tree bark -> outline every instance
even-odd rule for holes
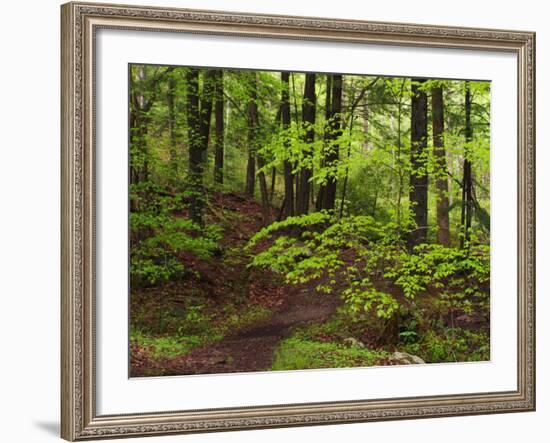
[[[325,148],[324,162],[326,167],[334,168],[334,172],[328,177],[326,186],[323,192],[323,200],[322,209],[329,210],[334,210],[336,197],[337,179],[335,172],[339,158],[339,146],[336,141],[340,136],[342,131],[341,126],[342,98],[342,85],[343,79],[342,75],[334,74],[332,78],[331,107],[328,125],[328,134],[326,135],[327,145]]]
[[[258,176],[259,183],[260,189],[260,194],[262,202],[262,212],[263,222],[266,227],[269,224],[271,220],[270,202],[269,200],[267,184],[266,177],[265,173],[261,169],[265,167],[265,161],[259,153],[256,157],[259,171]]]
[[[170,155],[170,164],[174,173],[177,175],[178,170],[177,155],[176,125],[175,106],[175,79],[171,74],[168,79],[167,103],[168,107],[168,126],[170,145],[169,149]]]
[[[398,105],[397,128],[397,164],[397,171],[399,179],[398,184],[398,189],[396,205],[396,214],[397,234],[398,238],[401,238],[402,232],[402,228],[401,221],[402,217],[401,212],[401,203],[403,195],[404,185],[405,171],[403,167],[401,156],[402,156],[402,121],[403,95],[406,82],[404,77],[401,82]]]
[[[473,131],[471,123],[471,94],[470,83],[466,81],[465,102],[465,144],[463,170],[462,193],[461,216],[461,224],[463,228],[463,234],[460,241],[461,249],[470,241],[470,231],[474,206],[473,197],[473,188],[472,165],[469,157],[470,153],[470,144],[473,138]]]
[[[269,201],[272,202],[274,195],[275,191],[275,187],[277,179],[277,170],[274,166],[272,169],[271,178],[271,182],[269,194]]]
[[[215,151],[214,168],[214,182],[218,184],[222,185],[224,180],[224,111],[224,101],[223,70],[216,70],[215,73],[214,110],[215,118],[215,130],[214,147]]]
[[[254,193],[256,174],[256,143],[257,135],[256,133],[257,129],[256,125],[257,109],[257,94],[255,73],[247,73],[248,76],[249,100],[247,111],[248,121],[248,157],[247,164],[246,187],[246,193],[251,199],[254,195]]]
[[[449,214],[448,181],[447,173],[446,152],[444,144],[444,113],[443,90],[442,86],[437,86],[432,88],[431,92],[432,98],[432,117],[433,139],[433,151],[435,159],[436,169],[436,179],[437,201],[436,205],[437,219],[437,242],[444,246],[450,246]]]
[[[151,121],[151,117],[149,112],[156,101],[157,95],[159,90],[158,86],[160,81],[173,71],[174,68],[169,67],[152,76],[148,76],[144,66],[143,65],[132,68],[130,80],[130,145],[132,156],[130,163],[130,183],[134,185],[142,181],[148,180],[149,172],[148,160],[149,156],[147,141],[148,128]],[[138,203],[135,199],[131,199],[130,208],[133,212],[138,209]],[[143,159],[141,164],[134,161],[133,154],[138,153],[137,157]],[[143,93],[146,91],[147,95]]]
[[[293,166],[290,161],[285,160],[283,165],[284,171],[284,185],[285,189],[284,204],[284,215],[287,217],[295,215],[294,204],[294,181]],[[290,127],[291,122],[289,92],[289,78],[290,76],[288,72],[281,72],[282,91],[281,94],[281,118],[283,130],[287,131]],[[285,141],[285,148],[290,149],[290,144],[287,138]],[[284,136],[287,137],[288,133]]]
[[[259,183],[261,202],[262,200],[262,209],[263,221],[265,225],[270,224],[270,208],[267,183],[265,173],[263,169],[265,166],[265,162],[262,156],[259,152],[258,140],[259,124],[259,116],[257,100],[258,96],[257,91],[257,79],[256,74],[251,74],[250,83],[250,99],[248,109],[248,126],[249,148],[249,156],[251,152],[254,156],[254,160],[257,164],[258,168],[258,172],[257,174]]]
[[[412,78],[411,119],[411,144],[410,159],[411,165],[409,199],[415,225],[409,234],[408,245],[410,249],[419,244],[426,242],[427,237],[428,219],[428,180],[426,152],[427,144],[427,95],[421,88],[425,80]]]
[[[132,100],[131,120],[132,134],[131,140],[134,147],[143,159],[143,164],[139,167],[135,165],[131,166],[130,180],[133,185],[148,179],[148,152],[146,140],[148,129],[149,118],[148,113],[149,109],[148,104],[142,91],[146,87],[145,83],[148,79],[144,66],[137,66],[137,79],[132,88],[134,90]]]
[[[353,132],[354,118],[353,110],[351,110],[352,114],[350,119],[349,132],[350,140],[348,141],[347,154],[347,163],[343,183],[341,198],[339,214],[339,218],[341,219],[343,215],[349,177],[349,161],[351,154],[351,136]]]
[[[213,84],[213,71],[207,71],[204,76],[204,81],[202,97],[199,96],[199,80],[200,74],[198,68],[189,68],[186,73],[187,89],[187,118],[189,145],[189,185],[190,197],[189,216],[191,220],[202,227],[204,223],[203,217],[204,199],[203,179],[212,110]]]
[[[203,154],[203,161],[206,161],[206,151],[208,144],[210,132],[211,119],[212,115],[214,94],[216,79],[215,81],[216,74],[214,70],[207,70],[204,75],[203,86],[200,102],[200,111],[201,119],[200,123],[201,139],[204,151]]]
[[[333,76],[330,74],[326,74],[326,88],[325,111],[325,124],[327,128],[329,124],[332,111],[332,105],[331,101],[332,93],[332,82]],[[319,211],[323,208],[323,203],[325,190],[326,186],[322,184],[319,187],[318,193],[316,201],[316,210]],[[323,150],[327,150],[327,143],[329,131],[325,130],[323,138]],[[325,167],[325,159],[321,157],[321,167]]]
[[[316,93],[315,88],[316,74],[312,73],[306,73],[303,102],[302,107],[302,115],[304,130],[304,140],[308,146],[305,148],[304,157],[305,162],[309,163],[313,152],[312,143],[313,145],[315,134],[315,129],[314,129],[316,113]],[[309,209],[311,187],[310,180],[312,176],[312,165],[306,164],[301,169],[299,173],[299,184],[296,196],[296,213],[299,215],[308,213]]]
[[[202,144],[200,129],[199,87],[199,70],[195,68],[189,68],[186,73],[187,93],[187,119],[189,154],[189,185],[190,197],[189,216],[192,221],[200,225],[202,224],[202,211],[203,207],[202,188],[202,154]]]

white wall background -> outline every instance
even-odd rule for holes
[[[59,0],[27,0],[3,4],[0,31],[0,288],[0,409],[2,442],[39,442],[56,441],[59,430],[59,67]],[[545,268],[550,261],[550,231],[544,228],[549,224],[550,208],[546,192],[550,191],[550,174],[543,173],[550,160],[550,136],[544,123],[550,119],[550,67],[550,31],[545,3],[537,0],[496,1],[458,0],[454,2],[435,0],[404,0],[360,2],[351,0],[264,0],[257,2],[242,0],[126,0],[132,3],[194,8],[349,18],[357,19],[530,30],[537,32],[537,100],[538,226],[538,324],[537,331],[538,411],[531,413],[270,430],[138,439],[149,442],[211,442],[340,441],[344,442],[383,441],[432,442],[547,441],[547,422],[550,417],[550,360],[547,350],[550,337],[550,322],[545,321],[545,312],[550,312],[550,298],[546,296],[550,283],[550,273]]]

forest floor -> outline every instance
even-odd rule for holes
[[[217,343],[205,345],[194,350],[189,353],[166,362],[170,368],[164,375],[220,373],[250,371],[263,371],[270,370],[273,363],[274,351],[283,338],[287,337],[294,328],[313,323],[322,323],[329,319],[335,312],[340,300],[336,295],[320,297],[307,289],[289,292],[282,306],[273,311],[266,319],[229,335]]]
[[[250,270],[243,249],[248,240],[262,228],[261,205],[238,194],[212,193],[208,207],[212,221],[225,226],[222,240],[223,258],[214,258],[214,264],[184,256],[180,257],[187,267],[198,271],[197,276],[190,276],[187,281],[134,291],[131,298],[132,312],[132,326],[139,324],[165,324],[157,338],[173,335],[172,346],[168,346],[168,352],[158,352],[162,344],[159,340],[141,340],[132,333],[131,354],[131,376],[200,374],[271,370],[275,351],[280,342],[298,328],[306,325],[321,324],[334,315],[342,300],[335,294],[319,294],[310,286],[297,287],[284,285],[279,276],[271,272]],[[190,347],[187,342],[189,338],[186,334],[181,338],[182,346],[178,346],[177,337],[190,321],[184,320],[182,314],[188,300],[198,300],[203,309],[194,319],[198,324],[206,317],[208,325],[194,334],[199,336]],[[159,320],[163,312],[173,312],[174,316]],[[257,315],[247,315],[246,311],[257,312]],[[178,327],[178,315],[181,320]]]
[[[261,204],[237,193],[211,192],[207,206],[207,223],[219,225],[223,232],[218,253],[208,259],[199,259],[188,254],[180,254],[179,259],[187,271],[183,279],[145,288],[132,288],[130,300],[130,375],[134,377],[147,376],[225,373],[403,364],[394,358],[395,351],[412,353],[427,362],[488,360],[488,335],[475,325],[463,330],[443,319],[442,333],[438,335],[431,333],[421,335],[416,318],[400,317],[400,323],[386,322],[382,325],[374,319],[357,323],[339,307],[342,303],[337,291],[324,295],[315,290],[316,282],[299,285],[285,284],[283,276],[269,270],[248,267],[250,256],[244,246],[263,226]],[[439,295],[433,293],[418,301],[419,314],[433,316],[429,311]],[[402,291],[384,279],[375,282],[377,289],[392,294],[397,299],[403,296]],[[183,210],[173,216],[188,217]],[[278,215],[273,209],[272,220]]]

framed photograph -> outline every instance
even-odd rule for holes
[[[535,410],[535,37],[531,32],[112,5],[75,2],[62,5],[62,438],[73,440],[528,411]]]

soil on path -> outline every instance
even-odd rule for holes
[[[337,307],[341,302],[337,296],[317,294],[309,289],[294,290],[288,296],[285,303],[263,322],[241,330],[234,334],[225,337],[222,341],[195,349],[188,354],[171,360],[167,366],[171,370],[164,375],[178,375],[265,371],[271,368],[275,349],[280,341],[291,333],[293,328],[312,322],[320,323],[325,321],[335,313]]]
[[[132,352],[132,361],[131,372],[132,376],[148,376],[152,373],[166,375],[181,375],[263,371],[271,369],[275,350],[280,341],[291,334],[292,329],[312,322],[321,323],[329,319],[335,312],[341,301],[337,295],[317,293],[312,286],[299,288],[286,286],[281,292],[279,285],[271,285],[265,275],[257,275],[251,278],[250,273],[246,270],[247,258],[236,255],[233,259],[233,264],[222,269],[212,266],[211,262],[198,260],[185,256],[180,257],[186,268],[193,268],[200,273],[201,279],[193,283],[203,288],[205,293],[222,298],[234,292],[244,292],[251,304],[260,304],[272,310],[270,316],[264,320],[238,330],[224,337],[221,341],[200,346],[183,355],[158,360],[153,359],[141,350],[136,348]],[[225,250],[239,251],[252,235],[260,230],[263,225],[261,207],[258,202],[241,195],[233,193],[226,194],[214,193],[210,196],[210,206],[214,222],[219,223],[224,216],[223,211],[238,215],[231,227],[226,229],[221,244]],[[273,213],[273,220],[277,216]]]

